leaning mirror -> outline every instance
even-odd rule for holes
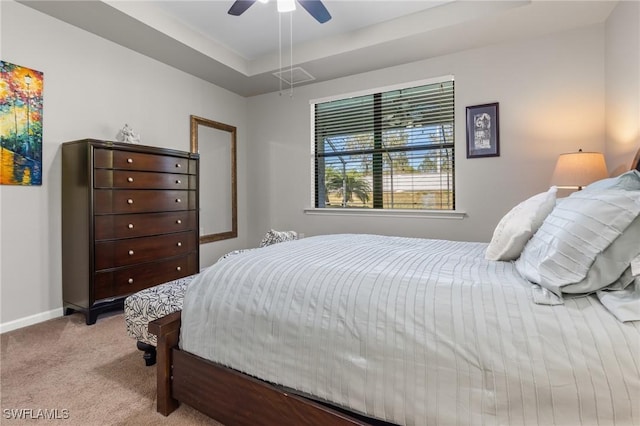
[[[236,182],[236,127],[192,115],[190,119],[191,139],[191,152],[200,153],[200,184],[199,210],[200,244],[237,237],[237,205]]]

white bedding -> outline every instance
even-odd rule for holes
[[[564,306],[537,305],[532,302],[530,286],[515,269],[513,263],[484,260],[487,244],[365,235],[329,235],[282,243],[226,258],[201,273],[187,289],[183,307],[180,346],[187,351],[273,383],[277,383],[371,416],[402,425],[538,424],[543,425],[640,425],[640,321],[621,323],[593,296],[565,300]]]

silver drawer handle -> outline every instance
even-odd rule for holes
[[[130,256],[134,255],[134,251],[133,250],[129,250],[128,253]]]
[[[133,204],[134,202],[134,200],[132,199],[128,199],[127,202],[129,204]]]
[[[134,228],[134,224],[130,223],[129,222],[128,227],[129,229],[133,229]]]
[[[178,224],[182,224],[182,220],[181,219],[177,219],[179,220],[176,220],[177,225]]]
[[[179,265],[176,269],[177,271],[181,271],[181,267]]]
[[[182,202],[181,201],[180,197],[179,199],[178,197],[175,201],[178,203]]]
[[[128,176],[127,181],[131,183],[132,182],[134,182],[134,178],[133,177],[129,177]]]
[[[179,241],[177,244],[178,247],[181,247],[182,245],[181,241],[180,243]]]
[[[181,184],[181,180],[176,180],[175,183],[177,184]]]
[[[176,166],[175,164],[176,168],[181,168],[181,164],[177,163],[176,162]]]
[[[128,158],[127,161],[127,163],[131,164],[132,162],[133,164],[133,159],[132,158]]]
[[[133,284],[134,280],[133,278],[129,278],[128,281],[129,284]]]

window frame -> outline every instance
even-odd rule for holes
[[[309,100],[310,108],[310,171],[311,175],[310,202],[310,207],[304,209],[305,214],[322,215],[367,216],[419,217],[461,219],[467,216],[465,212],[457,209],[455,167],[454,165],[452,178],[453,184],[453,202],[454,209],[408,209],[341,207],[316,207],[317,198],[316,177],[316,131],[315,127],[316,117],[316,104],[324,103],[358,97],[378,94],[423,86],[455,81],[453,74],[438,77],[375,88]],[[454,105],[453,109],[454,121],[453,133],[454,137],[452,161],[455,163],[455,90],[453,91]]]

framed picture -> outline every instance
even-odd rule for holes
[[[498,103],[489,103],[480,105],[470,106],[466,108],[466,125],[467,147],[467,158],[490,157],[500,155],[499,146],[499,108]]]
[[[25,185],[30,186],[42,184],[43,84],[43,73],[39,71],[4,61],[0,60],[0,130],[0,185]]]

